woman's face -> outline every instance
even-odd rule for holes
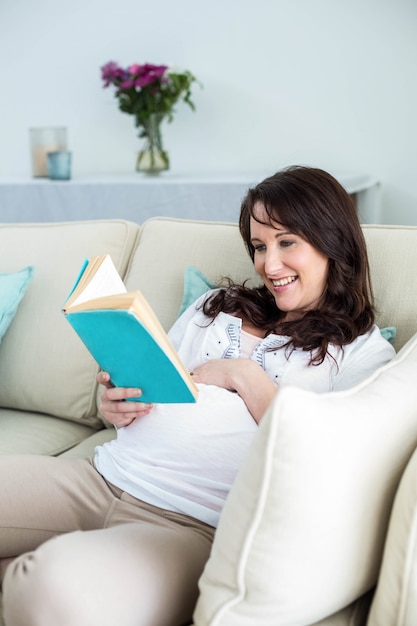
[[[255,250],[254,255],[254,261],[255,269],[268,289],[272,294],[279,309],[286,312],[285,321],[292,321],[299,318],[308,310],[318,306],[325,289],[328,273],[328,258],[320,252],[303,238],[290,232],[283,226],[276,223],[274,228],[267,224],[262,224],[251,218],[250,226],[251,234],[251,242]],[[254,214],[263,221],[269,221],[263,203],[256,202]]]

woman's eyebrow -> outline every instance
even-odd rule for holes
[[[288,230],[277,230],[276,234],[275,235],[276,238],[283,236],[286,236],[295,234]],[[263,240],[255,236],[253,237],[252,237],[250,241],[252,242],[257,241],[262,242]]]

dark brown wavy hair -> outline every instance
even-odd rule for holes
[[[375,316],[366,245],[354,203],[342,185],[330,174],[320,169],[301,166],[292,166],[276,173],[249,190],[242,203],[239,224],[240,232],[252,261],[254,260],[254,248],[251,242],[250,219],[260,220],[253,210],[258,201],[265,208],[267,216],[265,223],[274,227],[279,224],[307,241],[328,258],[329,266],[326,288],[318,308],[306,311],[302,317],[293,321],[283,322],[286,313],[279,310],[272,295],[265,286],[253,288],[237,285],[229,281],[228,287],[207,300],[202,310],[212,318],[221,311],[238,314],[266,332],[265,336],[272,332],[290,337],[287,347],[311,351],[311,364],[319,364],[325,359],[330,343],[342,347],[371,329]]]

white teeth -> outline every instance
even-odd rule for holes
[[[293,277],[287,277],[280,280],[274,280],[272,281],[274,286],[283,286],[288,284],[292,282],[296,279],[296,276],[291,276]]]

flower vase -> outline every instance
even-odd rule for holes
[[[169,170],[169,158],[168,154],[163,148],[161,130],[161,124],[164,118],[163,114],[151,114],[149,118],[143,125],[143,130],[142,135],[145,140],[143,148],[138,154],[136,165],[136,170],[151,175],[155,175],[165,170]]]

